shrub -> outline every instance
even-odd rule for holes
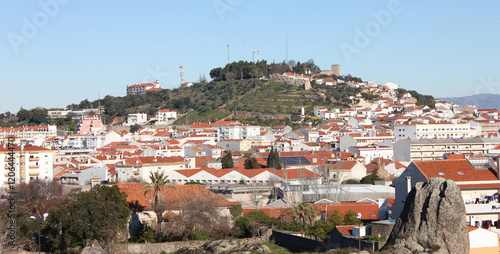
[[[187,238],[190,240],[209,240],[210,238],[210,233],[196,230],[194,230],[190,236]]]

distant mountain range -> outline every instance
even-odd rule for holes
[[[452,102],[461,105],[469,104],[472,105],[476,105],[477,108],[487,109],[488,108],[500,108],[500,94],[479,94],[475,95],[462,97],[441,97],[438,99],[445,101]]]

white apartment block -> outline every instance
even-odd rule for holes
[[[453,139],[420,139],[418,140],[402,139],[394,143],[393,148],[395,161],[431,160],[439,159],[443,159],[443,155],[446,153],[453,153],[460,154],[465,153],[482,154],[486,154],[488,150],[500,144],[500,139],[484,138],[460,139]]]
[[[111,131],[112,132],[108,132],[100,134],[76,134],[68,136],[68,146],[72,148],[81,149],[101,148],[108,143],[122,141],[122,137],[115,132]]]
[[[147,123],[147,114],[143,113],[137,113],[133,114],[128,114],[127,121],[127,122],[123,124],[126,126],[136,125],[134,124],[142,125],[146,123]]]
[[[232,125],[218,126],[217,129],[217,137],[216,141],[222,140],[225,139],[246,139],[250,137],[260,136],[261,127],[259,126],[254,126],[239,124],[234,124]]]
[[[176,118],[177,120],[177,112],[169,109],[162,109],[164,110],[157,111],[156,114],[156,121],[155,125],[168,125],[172,123]]]
[[[36,137],[42,136],[48,138],[57,136],[57,126],[48,125],[46,126],[32,126],[16,127],[12,127],[0,128],[0,138],[4,138],[8,136],[15,136],[21,142],[25,142],[32,139]]]
[[[30,145],[26,145],[16,146],[13,152],[9,151],[9,145],[0,146],[0,167],[4,169],[4,173],[0,175],[0,189],[7,188],[9,183],[16,183],[14,184],[24,183],[28,184],[36,179],[52,181],[53,177],[53,151],[51,150],[36,146]],[[9,169],[13,167],[13,172]],[[11,156],[13,160],[11,161]]]
[[[321,112],[328,111],[328,109],[324,107],[318,107],[314,108],[314,116],[321,116]]]
[[[468,138],[472,137],[472,132],[470,127],[470,123],[459,123],[455,124],[451,123],[437,123],[433,124],[415,123],[405,125],[397,125],[394,127],[396,140],[403,139],[434,139],[457,138]]]

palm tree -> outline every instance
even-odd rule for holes
[[[169,181],[167,179],[168,176],[164,175],[164,172],[158,173],[160,172],[150,172],[150,177],[151,183],[148,183],[146,186],[145,194],[152,193],[153,195],[152,200],[150,200],[151,205],[157,217],[157,233],[161,235],[161,221],[163,213],[166,208],[166,201],[162,190],[164,186],[166,186]]]
[[[307,224],[311,225],[314,221],[316,214],[315,208],[311,205],[309,203],[303,202],[299,204],[298,205],[298,206],[293,208],[292,213],[293,217],[298,221],[303,224]]]

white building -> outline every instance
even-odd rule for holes
[[[151,181],[149,177],[151,172],[163,172],[167,176],[172,174],[172,171],[181,169],[194,168],[194,159],[192,163],[186,161],[181,157],[170,157],[150,156],[148,157],[139,157],[127,159],[125,162],[115,164],[116,173],[118,182],[126,182],[132,179],[136,179],[142,181],[150,183]]]
[[[125,126],[129,126],[139,124],[137,125],[142,125],[146,123],[147,123],[147,114],[143,113],[137,113],[133,114],[128,114],[127,121],[128,122],[124,123]]]
[[[499,248],[498,233],[481,228],[474,227],[472,226],[468,226],[469,235],[470,249],[469,254],[497,254]]]
[[[455,124],[451,123],[435,123],[431,124],[415,123],[405,125],[397,125],[394,127],[396,140],[403,139],[434,139],[457,138],[470,138],[472,135],[471,129],[469,123],[459,123]]]
[[[8,186],[8,184],[30,183],[30,182],[38,179],[52,181],[53,177],[53,151],[51,150],[36,146],[28,145],[15,146],[13,151],[11,152],[8,145],[0,146],[0,168],[2,168],[5,173],[0,174],[0,188],[4,188]]]
[[[122,141],[122,137],[114,131],[111,131],[100,134],[91,134],[93,133],[85,134],[75,134],[68,136],[68,146],[72,148],[81,149],[101,148],[108,143]]]
[[[250,137],[260,136],[260,130],[261,130],[260,126],[253,126],[241,124],[227,124],[229,125],[225,125],[217,126],[217,137],[216,141],[224,139],[246,139]]]
[[[169,109],[162,109],[164,110],[157,111],[156,114],[156,121],[155,125],[168,125],[170,124],[177,119],[177,112]]]
[[[25,142],[34,138],[35,137],[45,137],[47,138],[56,137],[57,133],[57,126],[53,125],[48,125],[46,126],[34,126],[14,127],[10,127],[0,128],[0,138],[4,138],[8,136],[15,136],[21,142]]]
[[[360,156],[365,157],[365,162],[368,163],[374,159],[375,158],[382,158],[386,159],[393,160],[393,151],[392,147],[387,146],[383,146],[375,145],[373,146],[352,146],[348,148],[348,151]]]
[[[382,142],[389,141],[394,141],[394,137],[392,134],[384,132],[377,133],[370,134],[350,133],[345,135],[340,138],[340,151],[346,151],[349,147],[354,146],[365,146],[374,145]]]
[[[427,160],[442,159],[445,153],[453,153],[460,154],[465,153],[482,154],[486,154],[488,150],[497,146],[500,144],[500,139],[478,138],[474,138],[472,139],[422,139],[416,140],[402,139],[394,143],[393,147],[394,155],[394,160],[399,161]]]
[[[383,85],[383,86],[390,90],[395,90],[400,88],[400,86],[401,85],[390,82],[388,82]]]
[[[326,111],[328,111],[328,109],[324,107],[317,107],[315,108],[314,109],[314,116],[321,116],[321,112]]]
[[[127,86],[127,94],[135,94],[142,95],[149,91],[157,91],[162,90],[161,88],[158,80],[157,80],[153,83],[137,83],[133,85]]]

